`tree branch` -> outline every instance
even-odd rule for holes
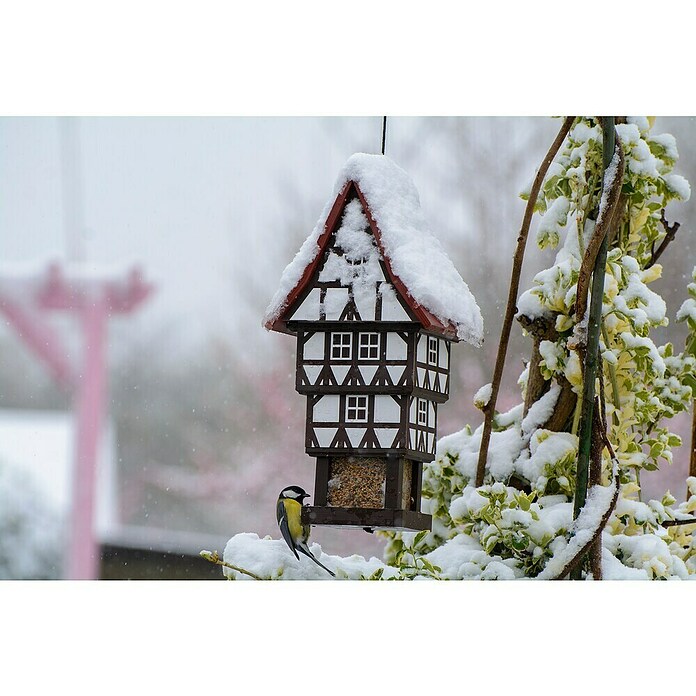
[[[524,315],[519,315],[518,320],[523,327],[533,338],[533,345],[531,357],[528,366],[528,375],[523,414],[523,418],[533,404],[549,389],[550,381],[544,379],[539,367],[541,362],[540,343],[544,340],[555,341],[558,337],[554,322],[543,317],[532,319]]]
[[[604,443],[608,448],[614,464],[614,474],[613,479],[615,490],[610,504],[607,510],[602,517],[596,530],[592,536],[576,553],[566,564],[557,576],[551,579],[558,580],[562,580],[570,573],[579,568],[582,561],[588,550],[601,538],[601,534],[609,519],[615,507],[620,490],[618,462],[607,438]]]
[[[691,444],[689,471],[689,477],[696,477],[696,399],[692,404],[692,421]],[[689,496],[689,492],[687,489],[687,500]]]
[[[226,567],[251,577],[256,580],[264,580],[252,572],[229,563],[221,559],[220,558],[217,551],[210,552],[206,550],[202,550],[199,555],[206,560],[212,563]]]
[[[526,206],[514,256],[506,312],[503,323],[492,381],[491,395],[484,409],[484,424],[477,466],[475,485],[480,487],[483,483],[492,427],[492,423],[503,371],[512,323],[516,312],[516,303],[525,248],[531,222],[539,192],[548,169],[575,121],[575,117],[566,117],[560,130],[540,166],[535,177]]]
[[[602,318],[603,294],[609,234],[618,204],[623,178],[623,153],[620,141],[616,138],[615,119],[611,116],[601,118],[603,133],[603,174],[602,191],[598,217],[593,236],[588,245],[581,266],[576,293],[576,328],[585,320],[590,273],[592,280],[592,295],[587,323],[587,334],[578,341],[577,349],[583,365],[583,383],[580,422],[578,432],[578,451],[573,516],[576,520],[586,505],[588,482],[588,471],[594,462],[594,476],[598,479],[601,475],[601,447],[598,437],[601,431],[606,441],[606,432],[602,430],[602,417],[595,406],[595,381],[598,366],[603,365],[599,345],[599,337]],[[580,580],[580,558],[571,573],[571,579]],[[603,375],[600,371],[601,394],[603,398]],[[585,265],[591,256],[593,265]],[[601,548],[596,552],[601,555]],[[601,565],[601,560],[595,563]]]
[[[696,517],[691,517],[693,518],[688,520],[686,519],[682,519],[668,520],[660,523],[662,527],[668,527],[675,526],[692,524],[696,524]]]
[[[602,369],[599,376],[599,396],[595,398],[595,408],[593,414],[593,439],[590,464],[589,480],[590,486],[601,485],[602,453],[605,443],[609,442],[608,438],[604,381],[604,374]],[[590,548],[590,563],[593,580],[602,580],[602,547],[601,538],[599,534]],[[598,364],[602,364],[601,352],[598,347]]]
[[[659,247],[653,253],[650,260],[645,268],[649,268],[654,265],[674,238],[677,232],[680,227],[681,223],[675,222],[671,225],[666,221],[664,208],[661,212],[661,222],[666,232],[666,235],[663,239]]]
[[[584,319],[588,304],[588,296],[592,274],[600,247],[605,237],[613,226],[617,212],[621,209],[620,202],[620,194],[623,181],[624,167],[624,156],[620,141],[616,136],[616,143],[615,152],[618,151],[619,159],[616,175],[610,184],[605,205],[600,211],[600,215],[582,260],[577,283],[575,310],[576,321],[579,325]]]

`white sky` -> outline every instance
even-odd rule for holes
[[[80,193],[71,213],[77,218],[84,259],[97,264],[142,263],[147,276],[159,282],[158,292],[139,316],[138,324],[158,323],[174,314],[186,314],[186,329],[181,336],[196,336],[199,329],[233,324],[235,310],[232,272],[235,263],[246,266],[269,260],[275,275],[267,279],[269,300],[288,258],[275,257],[273,243],[274,236],[288,234],[288,223],[304,222],[306,236],[311,230],[329,193],[337,172],[354,150],[380,147],[381,118],[326,119],[318,118],[160,118],[156,117],[114,118],[80,118],[76,125],[79,171],[70,175]],[[68,162],[59,118],[0,118],[0,246],[3,262],[27,262],[45,258],[68,258],[72,240],[66,229],[66,198],[61,180],[64,164]],[[297,191],[297,202],[285,217],[280,204],[288,204],[289,194],[279,195],[286,181]]]
[[[345,118],[317,117],[82,117],[68,125],[78,145],[66,147],[65,121],[55,117],[0,117],[0,250],[2,263],[25,263],[50,258],[69,259],[76,240],[88,264],[129,265],[137,261],[157,284],[157,292],[135,316],[127,319],[126,334],[143,335],[167,324],[182,347],[215,330],[231,335],[242,329],[260,346],[273,346],[260,326],[263,309],[274,293],[282,270],[312,229],[332,189],[336,175],[349,156],[357,151],[380,151],[382,119],[378,116]],[[412,148],[419,120],[411,118],[388,119],[387,153],[399,162],[399,149]],[[257,273],[257,306],[251,314],[240,290],[246,280],[236,273]],[[438,193],[429,190],[424,171],[409,171],[420,191],[427,218],[429,198],[435,201]],[[79,233],[69,232],[72,218]]]

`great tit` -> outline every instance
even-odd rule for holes
[[[310,532],[310,526],[301,524],[301,512],[304,499],[311,496],[298,486],[290,486],[283,489],[278,498],[276,510],[278,523],[283,537],[295,556],[299,560],[298,550],[307,556],[334,577],[334,573],[317,560],[310,551],[307,545]]]

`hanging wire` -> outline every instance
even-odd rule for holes
[[[383,116],[382,135],[381,150],[381,154],[384,155],[385,154],[386,136],[386,132],[387,116]]]

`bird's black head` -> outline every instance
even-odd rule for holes
[[[301,503],[303,503],[304,499],[311,496],[305,491],[301,487],[293,485],[294,486],[289,486],[283,489],[280,494],[280,499],[292,499],[296,500]]]

